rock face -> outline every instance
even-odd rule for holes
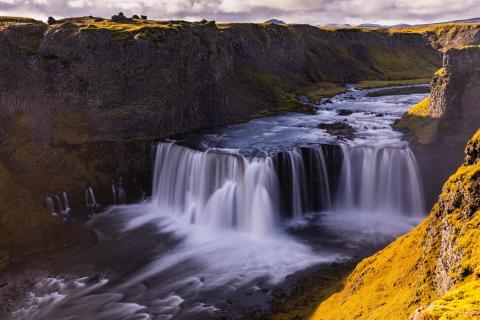
[[[480,45],[480,24],[476,23],[468,24],[459,24],[451,23],[436,26],[434,25],[423,33],[424,36],[429,43],[438,50],[445,51],[452,48],[457,48],[469,45]]]
[[[321,304],[312,319],[465,319],[475,319],[478,314],[478,297],[480,293],[480,247],[478,240],[480,233],[480,129],[467,145],[465,163],[448,180],[443,187],[442,192],[429,217],[412,231],[398,239],[383,250],[361,262],[350,275],[341,291],[333,295]]]
[[[336,122],[334,123],[322,123],[318,125],[318,128],[326,130],[329,134],[336,135],[343,137],[345,139],[351,140],[353,139],[355,130],[352,126],[346,123],[342,122]]]
[[[423,173],[430,202],[433,203],[436,196],[440,190],[442,182],[461,162],[462,147],[468,139],[480,126],[480,110],[478,102],[480,98],[480,69],[476,66],[480,65],[480,46],[468,46],[461,48],[447,50],[444,57],[444,66],[434,76],[432,81],[430,101],[427,112],[415,121],[421,124],[414,128],[410,128],[413,132],[417,131],[417,135],[425,137],[428,135],[428,139],[410,139],[414,151],[419,161],[421,172]]]

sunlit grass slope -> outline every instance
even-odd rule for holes
[[[398,319],[434,320],[445,319],[478,319],[480,312],[480,220],[480,129],[469,143],[466,150],[467,156],[465,162],[448,180],[444,185],[440,196],[427,219],[409,233],[401,237],[384,249],[371,257],[364,260],[358,265],[345,282],[342,290],[333,295],[319,306],[312,318],[316,320],[367,319],[371,320]]]

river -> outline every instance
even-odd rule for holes
[[[288,113],[256,119],[249,122],[172,138],[158,143],[155,153],[152,196],[141,203],[111,207],[89,220],[87,225],[98,234],[99,242],[92,247],[64,253],[43,265],[54,269],[49,276],[39,280],[20,307],[12,315],[12,319],[193,319],[232,318],[246,308],[253,307],[268,310],[273,288],[288,287],[293,275],[311,267],[354,259],[375,248],[380,248],[416,225],[426,214],[421,181],[414,156],[400,133],[392,129],[392,124],[410,107],[427,96],[422,94],[369,97],[370,90],[358,91],[351,88],[348,92],[316,105],[316,113],[312,115]]]

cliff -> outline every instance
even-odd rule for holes
[[[480,314],[478,299],[480,292],[480,246],[478,242],[480,231],[480,129],[469,142],[465,151],[466,157],[461,167],[448,180],[444,185],[440,196],[428,218],[413,230],[400,238],[378,253],[362,261],[348,277],[342,290],[325,300],[317,309],[312,319],[367,319],[371,320],[376,319],[477,319]]]
[[[421,34],[432,47],[443,52],[447,51],[448,49],[457,48],[469,45],[480,45],[480,23],[445,23],[443,24],[436,24],[420,26],[416,27],[400,28],[391,29],[392,32],[412,33]]]
[[[118,23],[93,17],[66,19],[50,26],[31,19],[4,17],[0,19],[0,150],[0,183],[11,188],[2,195],[10,201],[2,201],[1,212],[2,225],[0,255],[32,252],[71,241],[78,242],[71,229],[79,229],[50,216],[44,200],[66,191],[73,209],[85,210],[85,188],[92,187],[98,202],[105,205],[113,202],[112,181],[117,185],[121,179],[129,200],[138,199],[149,191],[152,142],[160,138],[195,130],[247,120],[256,115],[272,113],[282,110],[305,110],[296,98],[303,92],[348,82],[377,79],[393,80],[429,77],[439,65],[440,57],[435,50],[426,46],[421,35],[357,30],[328,31],[305,25],[242,24],[222,25],[176,21],[163,22],[138,20]],[[32,225],[24,226],[23,221],[30,221]]]
[[[411,109],[396,126],[405,131],[419,162],[420,168],[423,175],[428,198],[432,204],[436,196],[439,192],[443,181],[461,162],[462,147],[480,125],[480,110],[477,105],[480,98],[480,69],[476,66],[480,65],[480,47],[475,46],[448,49],[444,55],[444,67],[435,73],[431,85],[431,94],[428,99]]]

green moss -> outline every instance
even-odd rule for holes
[[[38,24],[43,25],[44,23],[40,21],[30,18],[23,17],[5,16],[0,16],[0,31],[4,30],[7,27],[13,25],[34,24]]]
[[[317,101],[323,98],[329,98],[339,94],[345,93],[347,90],[346,86],[332,83],[328,83],[324,82],[325,83],[319,83],[311,88],[312,89],[308,88],[307,91],[306,95],[309,99],[313,101]]]
[[[414,141],[423,144],[429,144],[435,137],[441,121],[438,119],[431,118],[430,113],[430,97],[428,97],[408,110],[402,118],[395,124],[395,128],[405,131],[410,141]]]
[[[34,48],[24,45],[20,45],[19,48],[23,50],[27,53],[33,55],[37,53],[38,52],[38,48]]]
[[[446,67],[443,67],[439,69],[435,74],[435,76],[441,77],[444,78],[442,77],[447,77],[448,75],[448,71]]]
[[[392,86],[402,86],[422,84],[429,84],[431,80],[431,78],[421,78],[419,79],[394,80],[367,80],[361,81],[355,84],[355,87],[359,89],[367,89],[380,88]]]
[[[111,118],[115,121],[125,121],[130,120],[133,116],[133,112],[127,112],[125,113],[116,115]]]

